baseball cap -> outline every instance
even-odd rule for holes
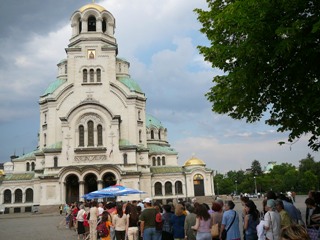
[[[149,198],[145,198],[143,201],[143,203],[151,203],[152,200]]]
[[[274,208],[275,208],[275,200],[271,199],[270,199],[268,200],[267,201],[267,207]]]

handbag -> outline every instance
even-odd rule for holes
[[[221,237],[222,240],[226,240],[227,236],[227,231],[225,228],[222,232]]]
[[[308,227],[307,230],[307,232],[311,240],[318,240],[318,238],[319,230],[313,227],[312,228]]]
[[[219,224],[217,223],[215,224],[213,224],[211,228],[211,235],[213,238],[217,238],[219,235]]]
[[[232,221],[229,227],[228,228],[223,230],[221,235],[221,239],[224,240],[227,238],[227,233],[233,224],[237,214],[236,213],[234,210],[235,213]]]

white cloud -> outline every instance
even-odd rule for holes
[[[192,153],[197,153],[196,158],[197,157],[205,161],[208,167],[221,173],[222,173],[232,170],[244,170],[251,167],[252,160],[257,160],[261,163],[262,167],[266,166],[268,161],[277,161],[278,164],[285,162],[291,163],[296,166],[298,166],[300,160],[306,157],[308,152],[300,151],[305,149],[306,139],[302,138],[300,142],[290,148],[288,145],[284,146],[280,146],[276,143],[284,138],[280,138],[275,141],[266,139],[256,142],[246,142],[228,143],[224,144],[219,141],[219,139],[212,137],[213,138],[199,137],[195,136],[190,138],[180,139],[173,144],[178,152],[179,150],[179,161],[181,165],[192,156]],[[313,154],[310,150],[311,155]]]

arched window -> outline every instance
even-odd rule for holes
[[[162,165],[166,165],[165,157],[162,157]]]
[[[203,181],[204,177],[200,174],[196,174],[193,178],[194,183],[195,185],[200,184],[200,181]]]
[[[82,147],[84,146],[84,128],[81,124],[79,127],[79,146]]]
[[[101,82],[101,69],[97,69],[97,82]]]
[[[125,153],[124,152],[123,157],[124,165],[127,165],[128,163],[127,154]]]
[[[15,192],[15,203],[22,203],[22,190],[21,189],[17,189]]]
[[[26,171],[30,171],[30,163],[28,161],[26,164]]]
[[[165,185],[165,195],[172,195],[172,183],[170,182],[166,182]]]
[[[46,147],[47,136],[45,132],[44,135],[44,147]]]
[[[94,82],[94,70],[92,69],[90,69],[90,82]]]
[[[32,162],[31,165],[31,171],[34,171],[35,169],[35,162]]]
[[[86,83],[87,82],[88,72],[87,74],[87,69],[84,69],[83,72],[83,82]]]
[[[160,157],[157,157],[157,165],[160,166],[161,166],[161,161]]]
[[[26,202],[33,202],[33,190],[30,188],[29,187],[26,191]]]
[[[151,139],[154,139],[154,132],[155,131],[151,130]]]
[[[58,166],[58,157],[56,155],[54,158],[54,167],[57,168]]]
[[[161,130],[159,130],[158,133],[158,139],[161,140]]]
[[[152,165],[155,166],[156,166],[156,158],[154,156],[152,159]]]
[[[180,181],[176,181],[175,184],[175,194],[183,194],[182,187],[182,182]]]
[[[139,109],[138,114],[138,120],[141,120],[141,111]]]
[[[10,190],[8,189],[4,191],[4,195],[2,196],[4,196],[3,203],[11,203],[12,199],[12,195]]]
[[[93,121],[88,121],[88,146],[94,146],[94,125]]]
[[[81,33],[82,29],[82,23],[79,17],[78,24],[79,30],[78,28],[79,31],[79,35]]]
[[[105,33],[107,29],[107,23],[105,19],[103,19],[102,24],[102,32]]]
[[[94,16],[90,16],[88,19],[88,31],[96,31],[96,20]]]
[[[102,126],[99,124],[97,127],[97,132],[98,142],[98,146],[102,146],[103,144],[102,130]]]
[[[156,182],[154,187],[155,189],[155,195],[159,196],[160,194],[162,197],[162,184],[160,182]]]
[[[121,72],[121,63],[119,63],[118,66],[118,71]]]
[[[142,140],[142,132],[143,131],[139,130],[139,141],[141,144]]]

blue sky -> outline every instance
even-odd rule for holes
[[[131,64],[130,74],[137,81],[147,96],[147,112],[158,118],[167,129],[169,142],[179,153],[179,165],[183,163],[194,155],[205,161],[209,168],[222,172],[249,168],[253,160],[259,160],[263,167],[268,161],[287,162],[298,166],[300,160],[310,154],[319,162],[319,153],[312,152],[307,146],[307,138],[303,137],[296,144],[279,146],[277,142],[286,140],[287,133],[277,133],[275,129],[262,123],[248,124],[243,121],[234,120],[225,115],[218,115],[211,112],[211,105],[204,96],[212,85],[213,75],[222,74],[219,70],[211,68],[209,63],[204,62],[203,57],[198,53],[197,46],[209,44],[206,39],[199,31],[200,26],[193,11],[194,8],[206,8],[206,0],[134,0],[108,0],[106,1],[96,1],[116,17],[116,36],[119,48],[119,56],[128,60]],[[0,162],[7,162],[12,154],[21,155],[35,149],[37,145],[37,135],[39,128],[39,97],[50,83],[55,80],[57,72],[56,64],[67,56],[64,50],[71,36],[70,18],[73,12],[91,1],[87,0],[49,0],[45,1],[33,0],[26,1],[14,0],[5,2],[0,10],[0,45],[2,50],[0,56]]]

